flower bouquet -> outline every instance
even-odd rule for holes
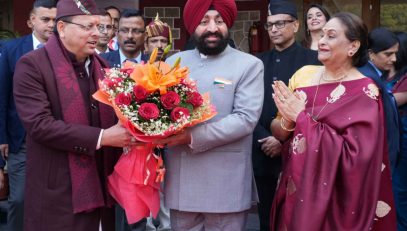
[[[152,54],[149,62],[138,64],[127,61],[122,68],[105,69],[105,78],[99,82],[99,90],[92,96],[97,100],[113,107],[120,121],[136,139],[144,143],[130,147],[120,158],[108,180],[109,192],[125,210],[129,225],[145,217],[149,217],[150,211],[155,217],[159,210],[159,197],[160,183],[163,179],[165,172],[161,157],[153,152],[157,146],[154,141],[164,138],[182,131],[184,128],[192,126],[210,119],[216,115],[214,107],[210,104],[209,95],[199,93],[195,82],[188,78],[189,71],[187,67],[181,67],[179,58],[173,66],[161,61],[157,61],[157,48]],[[170,49],[166,48],[164,54]]]

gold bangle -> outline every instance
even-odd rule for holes
[[[280,125],[283,130],[290,132],[295,130],[296,126],[292,127],[294,128],[289,129],[285,127],[284,122],[285,120],[283,116],[280,121]]]

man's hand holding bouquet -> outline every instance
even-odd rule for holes
[[[154,216],[159,212],[159,197],[160,183],[163,179],[165,171],[162,164],[162,157],[153,151],[161,140],[182,132],[186,127],[190,127],[210,119],[215,116],[216,112],[210,103],[208,94],[200,94],[197,89],[196,83],[187,77],[189,72],[188,67],[180,67],[180,59],[173,66],[161,61],[157,61],[157,49],[152,52],[149,62],[138,64],[126,62],[123,68],[105,69],[105,78],[99,84],[99,90],[94,94],[94,98],[113,107],[122,125],[140,142],[136,145],[126,148],[123,154],[116,165],[114,171],[108,180],[109,192],[125,210],[129,225],[145,217],[149,217],[151,211]],[[168,53],[170,46],[165,49],[164,55]]]

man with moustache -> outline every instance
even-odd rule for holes
[[[158,48],[158,56],[156,57],[161,57],[163,53],[165,48],[170,44],[172,43],[172,38],[171,29],[169,25],[168,24],[161,21],[158,14],[157,14],[156,18],[146,26],[146,31],[144,47],[145,48],[145,52],[149,55],[152,53],[155,48]]]
[[[99,54],[102,53],[106,53],[112,50],[108,47],[108,43],[113,36],[114,32],[114,28],[112,23],[112,19],[109,13],[105,11],[100,17],[100,25],[102,30],[101,30],[100,34],[96,48],[95,52]]]
[[[170,26],[166,23],[162,22],[159,17],[158,12],[155,19],[149,23],[146,27],[145,41],[144,45],[145,49],[145,53],[150,56],[154,49],[158,47],[158,58],[162,57],[165,48],[171,43],[172,39],[171,30]],[[164,202],[164,196],[162,191],[160,191],[160,209],[156,219],[151,216],[147,218],[146,231],[167,231],[171,230],[170,219],[170,214],[169,209],[165,207]],[[158,223],[158,227],[156,227],[155,223]],[[164,184],[161,184],[161,187],[164,187]],[[161,153],[165,153],[163,149]],[[165,60],[165,56],[163,60]]]
[[[270,227],[270,212],[279,174],[281,170],[281,158],[279,157],[282,145],[271,133],[270,126],[271,122],[276,115],[277,109],[272,98],[272,90],[271,85],[273,81],[280,80],[286,83],[297,70],[306,65],[318,64],[317,56],[317,52],[311,50],[303,47],[295,41],[295,35],[298,31],[299,25],[296,6],[292,3],[286,0],[270,0],[269,13],[265,27],[274,46],[272,50],[257,55],[263,62],[265,67],[264,82],[265,99],[263,104],[263,108],[260,119],[253,133],[253,164],[254,172],[259,198],[258,209],[261,231],[268,231]]]
[[[98,81],[103,78],[103,68],[108,67],[101,58],[94,54],[100,31],[98,11],[94,0],[59,0],[57,4],[56,29],[55,34],[49,38],[44,48],[36,50],[22,57],[17,64],[14,76],[14,92],[16,107],[27,133],[27,175],[31,179],[26,181],[24,230],[29,231],[80,231],[99,230],[100,224],[103,230],[114,230],[114,210],[110,207],[115,203],[107,191],[106,178],[111,172],[121,150],[113,147],[125,147],[135,142],[125,128],[118,124],[112,108],[96,101],[92,96],[98,88]]]
[[[42,47],[53,33],[53,28],[55,24],[56,8],[56,3],[52,0],[35,0],[29,19],[32,31],[33,33],[7,42],[2,49],[0,59],[0,151],[4,158],[8,160],[8,171],[10,191],[8,202],[7,222],[8,230],[19,231],[23,231],[24,199],[25,178],[26,147],[25,139],[26,133],[20,120],[17,114],[13,94],[13,76],[16,64],[20,57],[29,52]]]
[[[245,230],[246,219],[252,202],[256,197],[256,191],[254,187],[251,157],[252,133],[260,115],[263,102],[263,63],[255,57],[232,48],[228,45],[229,29],[238,15],[235,0],[189,0],[184,7],[183,20],[188,31],[197,41],[197,49],[177,53],[166,60],[170,63],[174,63],[177,58],[181,58],[181,65],[189,67],[191,78],[197,81],[200,93],[208,92],[217,111],[217,115],[211,120],[188,129],[181,133],[160,141],[169,146],[166,162],[167,171],[165,182],[165,204],[170,210],[171,227],[174,231],[197,230]]]
[[[138,63],[140,63],[143,61],[147,61],[147,56],[143,54],[142,49],[144,44],[145,28],[145,22],[141,12],[135,9],[124,9],[119,20],[118,34],[117,35],[119,45],[119,49],[115,51],[103,54],[101,56],[108,61],[111,67],[120,66],[127,60]]]

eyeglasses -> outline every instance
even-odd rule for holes
[[[78,23],[76,23],[69,21],[63,21],[63,22],[79,26],[82,29],[87,32],[91,31],[94,27],[95,28],[100,32],[103,32],[105,29],[105,25],[99,25],[101,24],[96,25],[92,24],[87,25],[83,25]]]
[[[272,29],[274,25],[277,29],[281,29],[284,28],[287,23],[291,23],[295,21],[293,20],[280,20],[273,23],[268,22],[264,24],[264,28],[267,30],[272,30]]]
[[[100,24],[98,27],[98,30],[101,32],[105,31],[109,31],[113,29],[114,27],[111,25]]]
[[[139,35],[145,32],[145,30],[136,28],[121,28],[119,29],[119,33],[121,33],[127,35],[129,33],[131,33],[132,36],[137,35]]]

